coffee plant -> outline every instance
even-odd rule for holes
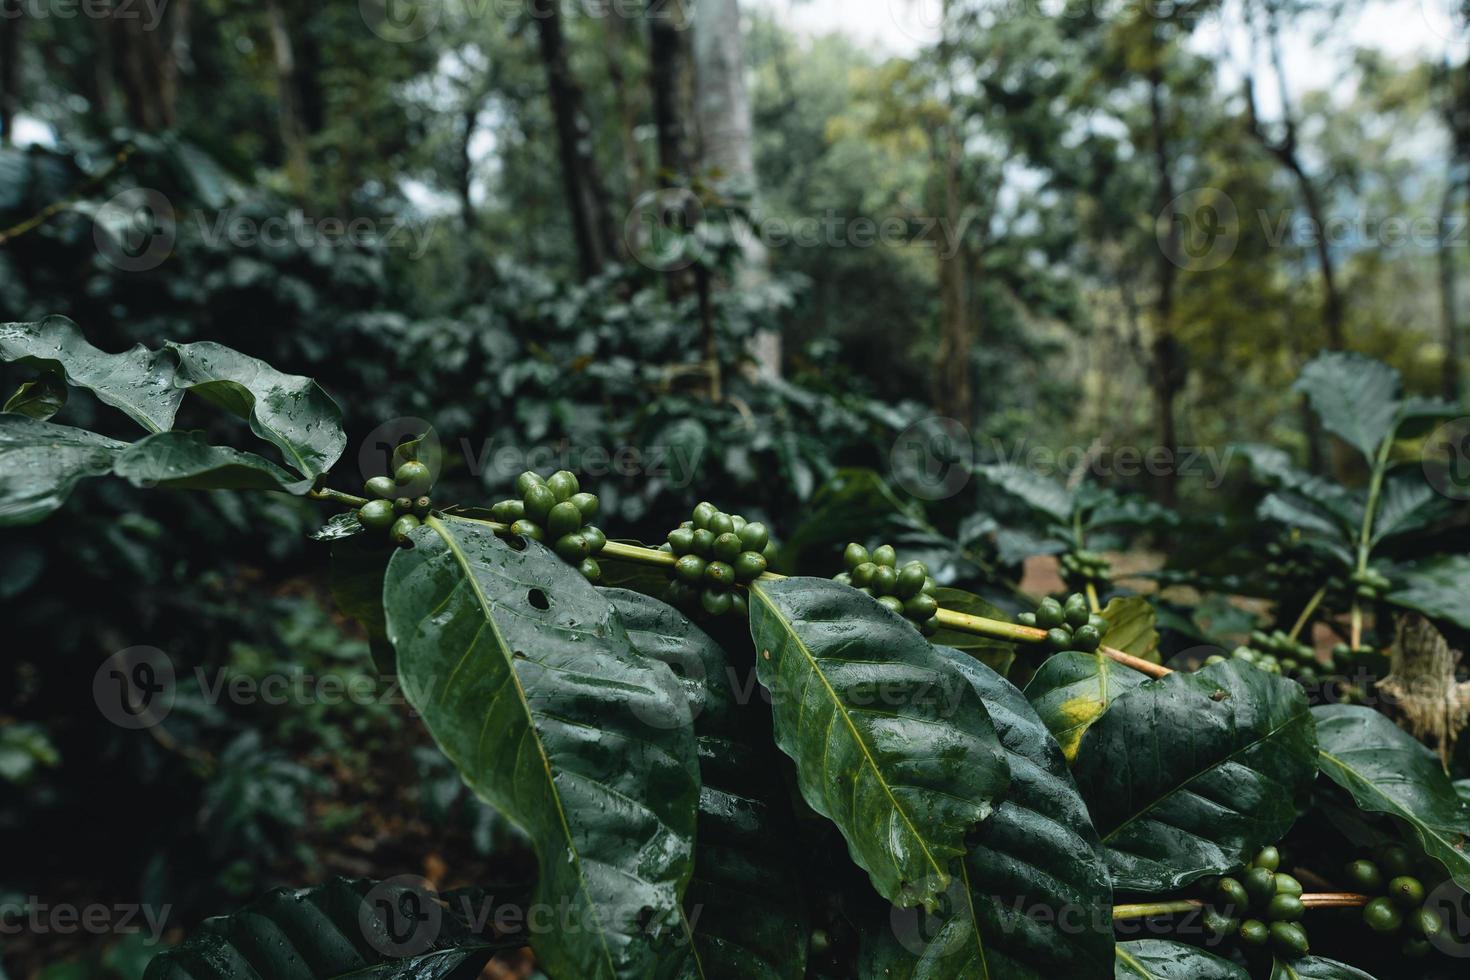
[[[1380,364],[1335,353],[1312,362],[1299,383],[1328,429],[1363,455],[1369,479],[1360,491],[1300,472],[1263,449],[1251,461],[1273,484],[1258,517],[1284,527],[1317,580],[1289,630],[1261,631],[1233,655],[1163,657],[1152,604],[1111,587],[1109,561],[1089,546],[1093,530],[1176,522],[1169,513],[1093,488],[1063,489],[1012,467],[980,467],[988,481],[1036,512],[1072,592],[1009,617],[981,597],[940,585],[928,564],[889,544],[852,541],[829,578],[780,575],[780,530],[704,502],[653,548],[600,527],[598,492],[569,471],[521,474],[506,499],[486,509],[441,498],[428,442],[405,438],[384,471],[345,481],[335,471],[347,444],[339,408],[318,384],[211,341],[103,353],[68,320],[0,325],[0,358],[34,372],[0,413],[0,526],[32,525],[59,510],[80,481],[112,477],[142,488],[282,492],[337,508],[315,536],[334,550],[334,589],[467,787],[530,840],[538,873],[518,904],[554,913],[508,920],[473,915],[479,888],[434,894],[401,881],[346,881],[267,895],[153,958],[148,978],[474,977],[495,956],[529,947],[541,972],[558,980],[661,977],[1338,978],[1463,975],[1470,876],[1470,790],[1454,768],[1377,709],[1418,648],[1404,639],[1469,628],[1470,559],[1407,548],[1451,516],[1407,446],[1449,406],[1399,397],[1397,378]],[[240,418],[275,459],[175,427],[188,398]],[[144,430],[127,440],[53,421],[79,388]],[[1328,658],[1305,640],[1308,624],[1334,629],[1347,631]],[[1460,692],[1451,657],[1442,689]]]

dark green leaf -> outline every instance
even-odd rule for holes
[[[1317,721],[1321,771],[1350,794],[1362,810],[1390,814],[1409,826],[1429,857],[1441,863],[1462,888],[1470,889],[1470,807],[1459,797],[1434,753],[1378,712],[1363,706],[1327,705],[1312,710]]]
[[[1451,509],[1447,499],[1434,490],[1419,472],[1394,475],[1385,481],[1373,526],[1372,541],[1374,545],[1390,538],[1423,529],[1444,517]]]
[[[1117,944],[1115,980],[1249,980],[1249,976],[1244,969],[1216,955],[1185,943],[1168,940],[1139,940]]]
[[[1352,530],[1324,508],[1317,506],[1311,499],[1296,493],[1283,491],[1270,494],[1261,503],[1257,509],[1257,518],[1264,522],[1275,522],[1319,536],[1335,543],[1345,543],[1351,540]]]
[[[1030,470],[1011,464],[996,464],[977,467],[977,472],[998,488],[1019,500],[1034,510],[1060,523],[1069,523],[1074,505],[1073,495],[1059,484]]]
[[[1270,980],[1375,980],[1371,975],[1348,965],[1324,958],[1309,956],[1290,961],[1274,960]]]
[[[204,490],[280,490],[299,495],[306,494],[314,482],[291,473],[261,456],[231,448],[210,445],[202,433],[171,431],[151,435],[127,447],[119,456],[114,467],[115,474],[140,487]]]
[[[274,891],[230,915],[205,920],[180,946],[159,953],[149,965],[144,980],[338,980],[472,980],[497,949],[521,944],[475,935],[450,907],[441,907],[427,890],[404,881],[371,882],[337,879],[313,889]]]
[[[43,421],[53,418],[67,402],[67,389],[64,382],[55,374],[48,372],[37,379],[23,383],[4,405],[3,412],[23,415]]]
[[[84,430],[33,419],[23,415],[2,415],[0,419],[0,527],[34,524],[61,506],[81,479],[105,475],[110,472],[115,460],[128,445]]]
[[[541,966],[551,975],[597,980],[654,976],[683,940],[680,898],[691,873],[699,777],[688,702],[671,669],[636,652],[620,619],[604,596],[573,569],[533,542],[518,551],[481,524],[451,517],[430,517],[389,563],[384,589],[387,624],[406,695],[472,789],[526,832],[538,853],[540,872],[535,901],[568,916],[566,928],[538,933],[531,940]]]
[[[331,558],[327,577],[328,587],[342,612],[358,622],[367,634],[374,662],[383,675],[390,676],[395,672],[395,658],[392,646],[388,639],[383,586],[388,562],[395,550],[379,535],[360,535],[335,539],[331,548]]]
[[[1356,354],[1329,350],[1320,354],[1304,368],[1294,387],[1306,394],[1325,427],[1362,452],[1370,461],[1374,459],[1381,444],[1392,433],[1400,408],[1398,400],[1400,381],[1398,372],[1381,362]]]
[[[1073,771],[1106,847],[1115,889],[1153,893],[1180,888],[1195,879],[1235,868],[1261,847],[1280,839],[1306,806],[1316,767],[1316,740],[1306,699],[1299,684],[1234,660],[1191,673],[1178,672],[1142,684],[1119,697],[1083,737]]]
[[[169,344],[178,359],[176,384],[236,415],[249,420],[253,433],[280,448],[289,464],[305,477],[313,478],[330,469],[347,445],[339,407],[316,382],[304,377],[281,373],[262,361],[209,341],[189,344]]]
[[[796,762],[798,785],[808,805],[837,824],[854,861],[866,870],[879,893],[897,906],[934,905],[950,884],[950,862],[965,852],[964,836],[991,813],[1009,783],[1004,755],[985,708],[969,684],[908,623],[856,590],[826,579],[796,578],[757,582],[750,587],[750,616],[760,682],[771,692],[776,745]]]
[[[1424,560],[1408,567],[1396,576],[1403,583],[1387,597],[1387,602],[1418,611],[1431,618],[1449,622],[1466,629],[1470,629],[1470,566],[1470,555],[1450,554]]]
[[[184,392],[174,386],[175,371],[172,357],[163,352],[151,352],[140,345],[123,354],[107,354],[88,343],[74,323],[65,317],[53,316],[38,322],[0,324],[0,361],[19,361],[60,373],[69,384],[89,390],[103,403],[119,409],[151,433],[170,429]]]
[[[740,704],[732,667],[722,649],[710,637],[670,606],[633,591],[603,590],[621,616],[636,650],[669,665],[683,682],[694,721],[702,779],[694,873],[683,903],[693,936],[693,950],[684,975],[693,978],[797,980],[804,975],[809,940],[803,891],[790,843],[792,837],[784,787],[777,778],[770,747],[769,718],[762,704]]]
[[[1028,681],[1025,693],[1034,708],[1060,746],[1069,764],[1075,761],[1080,742],[1086,732],[1119,696],[1144,682],[1146,676],[1102,654],[1067,651],[1049,657]]]
[[[984,665],[957,651],[937,650],[969,682],[986,705],[1005,750],[1012,778],[1006,798],[972,836],[941,913],[918,929],[918,912],[894,912],[890,921],[913,966],[902,975],[929,980],[964,980],[980,976],[1013,980],[1050,980],[1057,977],[1104,980],[1113,972],[1112,894],[1098,838],[1060,751],[1020,691]]]

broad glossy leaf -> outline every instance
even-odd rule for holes
[[[313,481],[287,471],[264,457],[230,448],[210,445],[201,432],[170,431],[149,436],[127,447],[119,456],[114,467],[114,473],[136,486],[202,490],[230,489],[235,490],[279,490],[300,495],[311,489]]]
[[[1049,657],[1031,678],[1025,689],[1025,694],[1061,749],[1069,764],[1075,761],[1082,737],[1118,697],[1147,680],[1147,676],[1099,653],[1066,651]]]
[[[1351,536],[1350,526],[1308,498],[1293,492],[1283,491],[1269,494],[1257,508],[1257,518],[1264,522],[1275,522],[1337,542],[1347,542]]]
[[[0,415],[0,527],[34,524],[62,506],[80,479],[109,474],[118,455],[128,445],[88,431],[39,420],[17,414]]]
[[[53,418],[64,406],[67,400],[67,389],[65,383],[55,374],[48,372],[36,379],[22,383],[4,405],[3,412],[23,415],[43,421]]]
[[[1113,942],[1110,883],[1098,838],[1059,749],[1020,691],[988,668],[959,651],[937,650],[968,681],[986,704],[1005,751],[1012,778],[1009,791],[993,815],[972,834],[941,912],[918,928],[918,912],[895,912],[890,922],[913,967],[903,975],[925,980],[963,980],[984,976],[1016,980],[1049,980],[1056,977],[1103,980],[1112,974]]]
[[[1111,598],[1101,614],[1109,625],[1102,642],[1108,646],[1137,657],[1155,662],[1159,660],[1158,646],[1159,636],[1156,628],[1157,613],[1151,602],[1143,596],[1131,596]]]
[[[962,650],[982,661],[985,665],[1003,675],[1007,673],[1016,656],[1016,644],[946,628],[941,628],[929,638],[933,645]],[[934,594],[941,607],[953,611],[1009,623],[1012,619],[997,607],[975,594],[959,589],[943,587],[936,590]]]
[[[89,390],[105,404],[119,409],[151,433],[170,429],[184,392],[174,386],[175,369],[172,357],[167,353],[150,351],[140,345],[122,354],[107,354],[88,343],[74,322],[62,316],[53,316],[37,322],[0,324],[0,361],[20,361],[60,373],[69,384]]]
[[[144,980],[347,980],[473,980],[497,949],[522,944],[476,935],[458,916],[453,905],[441,907],[427,891],[408,882],[335,881],[308,890],[275,890],[232,914],[204,920],[180,946],[159,953],[149,964]]]
[[[1383,363],[1357,354],[1338,351],[1329,351],[1320,354],[1305,366],[1294,387],[1305,393],[1325,426],[1372,460],[1382,442],[1390,436],[1398,417],[1400,377],[1397,371]]]
[[[238,416],[249,420],[253,433],[280,448],[289,464],[304,476],[313,478],[330,469],[347,445],[339,407],[317,383],[309,378],[281,373],[266,363],[213,342],[168,345],[178,359],[176,386],[188,390]]]
[[[1228,871],[1264,845],[1280,839],[1306,807],[1316,767],[1316,744],[1311,713],[1300,685],[1234,660],[1191,673],[1179,672],[1145,682],[1118,698],[1084,736],[1072,771],[1106,848],[1115,889],[1151,893],[1179,888],[1203,876]]]
[[[832,820],[846,839],[852,859],[866,871],[878,892],[897,906],[934,905],[950,884],[950,862],[965,852],[964,836],[992,813],[1009,783],[1005,758],[988,713],[968,682],[908,623],[858,591],[826,579],[796,578],[752,583],[748,599],[759,681],[771,692],[775,743],[795,761],[801,795],[814,810]]]
[[[1244,969],[1210,952],[1185,943],[1169,940],[1149,939],[1116,944],[1115,980],[1249,980],[1249,976]]]
[[[1306,956],[1288,962],[1275,958],[1269,980],[1376,980],[1370,974],[1345,964],[1325,958]]]
[[[685,895],[686,920],[693,934],[693,946],[684,977],[738,980],[797,980],[804,975],[809,938],[803,890],[789,845],[792,835],[784,787],[776,777],[765,704],[740,704],[732,680],[732,665],[716,642],[672,607],[634,591],[603,589],[625,623],[635,648],[647,656],[668,664],[682,680],[693,716],[702,779],[693,877]]]
[[[995,486],[1018,499],[1033,509],[1060,523],[1070,522],[1074,503],[1073,496],[1061,485],[1026,468],[1012,464],[994,464],[977,467],[977,472]]]
[[[608,600],[570,567],[533,542],[518,551],[480,523],[432,516],[391,559],[383,587],[388,630],[407,697],[473,791],[526,832],[538,853],[540,872],[535,900],[567,917],[563,928],[535,934],[531,940],[541,966],[551,975],[597,980],[654,976],[682,940],[680,897],[690,877],[699,782],[695,744],[686,697],[671,669],[638,653]]]
[[[1458,796],[1434,753],[1377,711],[1362,706],[1328,705],[1312,710],[1317,722],[1321,772],[1349,792],[1361,809],[1389,814],[1408,825],[1422,844],[1426,854],[1443,865],[1459,886],[1470,890],[1470,806]]]
[[[1470,628],[1470,555],[1450,554],[1428,559],[1411,565],[1395,576],[1402,584],[1386,597],[1391,603],[1420,612],[1431,618],[1449,622],[1466,629]]]

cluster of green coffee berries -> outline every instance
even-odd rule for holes
[[[607,539],[604,533],[590,522],[598,515],[599,501],[595,494],[581,491],[577,477],[569,471],[561,470],[544,479],[534,471],[526,471],[517,478],[515,486],[520,498],[500,501],[491,507],[491,519],[510,525],[510,532],[549,545],[561,559],[575,566],[588,581],[597,582],[601,577],[601,569],[594,556],[602,551]]]
[[[1332,672],[1333,665],[1319,663],[1311,645],[1301,642],[1280,630],[1268,632],[1258,630],[1251,633],[1248,645],[1239,646],[1230,654],[1229,658],[1253,664],[1264,672],[1293,677],[1303,684],[1311,684],[1319,680],[1323,672]],[[1216,654],[1205,661],[1206,665],[1227,659]]]
[[[707,500],[694,507],[692,518],[668,534],[668,540],[660,549],[675,554],[674,576],[665,593],[668,604],[687,610],[699,606],[712,616],[733,612],[744,616],[748,609],[746,597],[734,587],[749,583],[764,573],[774,555],[774,546],[764,525],[758,522],[748,522],[743,516],[724,513]]]
[[[1309,949],[1308,936],[1300,921],[1306,911],[1300,897],[1304,888],[1295,877],[1278,871],[1282,856],[1276,847],[1268,846],[1260,851],[1239,876],[1223,877],[1216,883],[1213,902],[1204,915],[1204,924],[1211,933],[1222,938],[1234,934],[1242,944],[1251,947],[1270,946],[1279,957],[1292,959],[1305,955]]]
[[[1263,566],[1267,574],[1286,583],[1315,587],[1323,578],[1323,570],[1319,562],[1313,560],[1304,551],[1289,540],[1269,542],[1265,547],[1269,561]]]
[[[1060,559],[1063,576],[1069,586],[1076,587],[1087,582],[1106,581],[1110,573],[1111,567],[1107,559],[1095,552],[1084,549],[1077,549],[1063,554]]]
[[[428,494],[432,484],[432,474],[427,465],[418,461],[407,461],[400,464],[392,476],[379,476],[369,479],[365,485],[366,496],[370,499],[357,510],[358,519],[365,527],[377,530],[386,530],[396,544],[406,544],[410,533],[432,509],[432,502]]]
[[[1050,597],[1044,598],[1034,613],[1022,613],[1017,616],[1017,622],[1022,625],[1047,630],[1047,646],[1054,651],[1077,651],[1089,653],[1098,649],[1107,630],[1107,622],[1100,614],[1092,613],[1086,596],[1075,592],[1062,601]]]
[[[1402,845],[1389,844],[1376,849],[1372,859],[1355,860],[1346,866],[1345,873],[1349,886],[1363,893],[1375,896],[1362,909],[1363,920],[1370,929],[1383,935],[1403,935],[1402,954],[1416,958],[1426,955],[1431,950],[1431,940],[1443,931],[1443,922],[1437,913],[1424,907],[1426,894],[1422,882],[1412,874],[1413,868],[1409,853]]]
[[[934,594],[938,585],[922,561],[910,561],[899,568],[895,548],[883,544],[872,551],[857,543],[848,543],[844,553],[845,571],[834,576],[835,580],[864,592],[892,611],[913,621],[924,635],[933,635],[938,629],[937,613],[939,606]]]
[[[1363,571],[1352,575],[1349,580],[1356,598],[1368,602],[1373,602],[1385,596],[1392,589],[1392,583],[1388,577],[1374,568],[1369,567]]]

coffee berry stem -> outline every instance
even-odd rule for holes
[[[314,489],[308,492],[307,497],[313,500],[333,502],[356,508],[361,507],[368,503],[367,498],[356,496],[329,488],[323,487]]]
[[[1113,907],[1113,920],[1124,920],[1169,914],[1190,912],[1205,907],[1206,902],[1198,899],[1182,899],[1162,902],[1118,905]],[[1356,893],[1337,892],[1333,893],[1305,893],[1298,897],[1305,908],[1345,908],[1362,907],[1370,901],[1370,896]]]
[[[1048,636],[1045,630],[998,621],[941,608],[935,613],[940,626],[963,632],[1019,643],[1044,643]],[[679,559],[673,553],[608,540],[600,553],[602,557],[664,567],[673,567]],[[1172,673],[1170,669],[1108,647],[1101,647],[1099,651],[1119,663],[1155,678]],[[504,523],[453,514],[457,518],[486,526],[500,534],[510,534],[510,526]],[[782,581],[787,576],[766,571],[757,578],[761,581]]]

